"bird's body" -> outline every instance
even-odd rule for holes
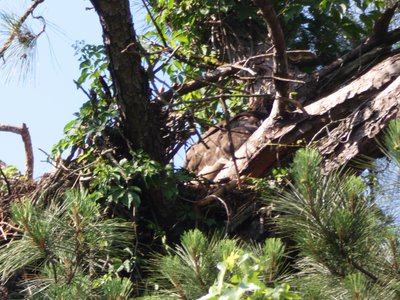
[[[202,137],[200,141],[190,147],[186,154],[186,158],[185,167],[190,171],[198,175],[206,178],[212,180],[217,174],[228,160],[232,159],[234,153],[250,136],[261,124],[262,121],[267,117],[267,113],[257,112],[246,112],[238,114],[227,123],[223,122],[214,127],[210,128]]]

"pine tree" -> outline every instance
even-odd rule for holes
[[[16,232],[12,239],[0,247],[0,269],[2,282],[14,287],[9,296],[13,299],[105,299],[124,299],[129,296],[133,288],[132,283],[126,278],[119,277],[117,273],[124,269],[128,270],[134,258],[131,248],[134,238],[134,225],[123,220],[106,218],[101,212],[100,206],[95,200],[90,198],[87,192],[82,190],[69,190],[62,199],[55,199],[46,207],[35,206],[28,198],[12,205],[10,222],[13,226]]]

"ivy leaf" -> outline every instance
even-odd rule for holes
[[[140,205],[141,201],[140,197],[136,192],[130,191],[128,191],[130,190],[126,191],[121,199],[121,203],[125,205],[128,209],[130,209],[132,204],[136,207],[137,207]]]

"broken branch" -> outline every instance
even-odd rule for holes
[[[25,175],[28,180],[32,180],[33,178],[34,164],[34,158],[33,154],[31,138],[30,135],[29,130],[25,123],[23,123],[21,127],[14,126],[10,125],[1,125],[0,123],[0,131],[9,132],[21,135],[25,148],[26,162],[26,170]]]

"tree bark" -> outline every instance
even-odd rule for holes
[[[400,104],[400,54],[398,53],[388,58],[375,66],[363,75],[355,79],[343,87],[305,107],[309,116],[300,115],[296,118],[284,121],[275,120],[268,118],[240,149],[236,151],[235,156],[240,175],[259,177],[286,158],[298,148],[297,141],[305,141],[309,146],[316,147],[326,158],[325,168],[328,171],[343,165],[361,154],[367,153],[377,148],[375,139],[387,125],[389,121],[398,115]],[[232,161],[222,166],[214,181],[226,181],[236,179],[236,171]]]
[[[162,162],[164,152],[161,146],[161,138],[160,127],[158,123],[159,117],[159,110],[150,101],[150,90],[147,75],[141,64],[141,48],[136,36],[132,20],[129,2],[128,0],[90,0],[99,16],[101,25],[103,30],[103,37],[104,43],[109,60],[109,70],[111,74],[118,104],[120,108],[126,136],[131,143],[134,150],[142,149],[154,159],[158,161]]]

